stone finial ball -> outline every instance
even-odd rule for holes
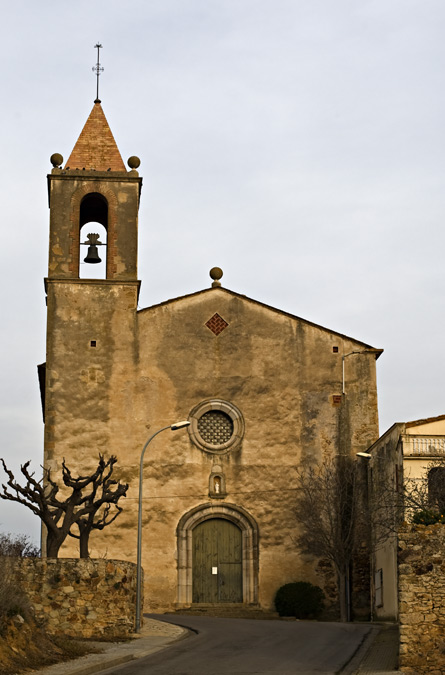
[[[126,161],[131,170],[136,169],[140,166],[140,159],[136,156],[132,156]]]
[[[51,155],[50,160],[50,161],[54,168],[60,167],[63,162],[63,156],[59,153],[55,153]]]
[[[210,271],[209,273],[210,277],[214,280],[219,280],[222,278],[223,274],[223,272],[221,268],[217,267],[213,267]]]

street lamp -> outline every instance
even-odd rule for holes
[[[149,444],[153,439],[156,436],[163,431],[169,429],[172,431],[178,430],[189,426],[190,422],[185,420],[163,427],[150,436],[146,442],[143,448],[140,459],[139,480],[139,492],[138,515],[137,548],[137,574],[136,605],[136,622],[135,631],[140,633],[141,621],[141,588],[142,568],[141,564],[142,542],[142,502],[143,480],[143,461],[145,452]]]

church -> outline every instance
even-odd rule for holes
[[[116,478],[130,486],[120,516],[102,532],[94,531],[90,539],[90,556],[136,561],[139,465],[142,448],[152,433],[181,420],[188,420],[191,426],[176,431],[166,430],[151,441],[144,460],[142,517],[145,611],[171,611],[195,606],[233,604],[270,610],[278,587],[299,580],[325,585],[316,560],[299,552],[294,539],[300,523],[295,505],[295,472],[300,466],[341,454],[364,452],[378,437],[376,362],[381,350],[225,288],[222,269],[212,268],[207,288],[138,310],[138,210],[142,184],[138,157],[129,157],[127,170],[98,99],[65,165],[61,154],[52,154],[48,183],[50,216],[48,276],[45,281],[47,300],[47,339],[46,364],[40,371],[45,424],[43,465],[59,475],[64,457],[73,475],[86,474],[97,465],[98,455],[117,455]],[[70,540],[62,548],[61,557],[78,557],[77,540]],[[88,271],[103,259],[103,278],[88,278]]]

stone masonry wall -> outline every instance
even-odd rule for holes
[[[402,672],[418,675],[426,673],[437,675],[445,674],[445,525],[430,526],[410,525],[403,528],[399,536],[399,607],[400,629],[400,660],[399,667]]]
[[[125,637],[134,630],[135,620],[136,586],[136,564],[117,560],[95,559],[35,559],[29,558],[18,560],[18,567],[21,586],[29,598],[35,612],[36,618],[45,622],[48,632],[55,635],[60,634],[75,637]]]

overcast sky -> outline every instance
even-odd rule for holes
[[[36,366],[45,360],[45,300],[43,280],[47,273],[48,213],[46,178],[51,153],[60,152],[67,159],[94,103],[96,42],[103,44],[99,98],[124,159],[138,154],[144,181],[140,214],[139,277],[142,281],[141,307],[209,287],[208,270],[216,264],[224,269],[223,286],[385,350],[378,362],[380,431],[385,431],[394,422],[445,414],[444,387],[445,124],[445,3],[441,0],[80,0],[74,2],[18,0],[3,8],[0,35],[2,108],[0,129],[2,214],[1,279],[1,454],[15,470],[29,458],[37,469],[42,460],[43,431]],[[37,539],[39,523],[25,508],[0,502],[0,531],[26,532]]]

